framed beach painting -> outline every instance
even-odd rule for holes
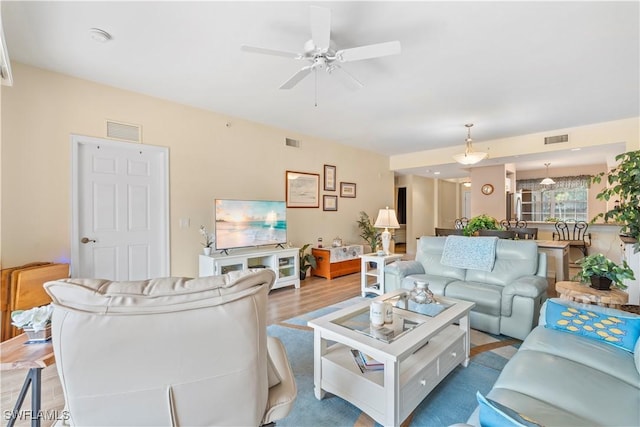
[[[286,171],[286,208],[319,208],[319,174],[291,171]]]

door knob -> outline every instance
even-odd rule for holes
[[[81,243],[86,244],[90,242],[95,243],[96,241],[97,240],[90,239],[86,237],[84,237],[81,239]]]

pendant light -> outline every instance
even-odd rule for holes
[[[540,185],[551,185],[555,184],[555,181],[549,177],[549,169],[550,163],[545,163],[545,164],[547,171],[546,178],[543,179],[540,183]]]
[[[454,155],[453,158],[455,161],[464,165],[470,165],[475,164],[486,158],[488,154],[483,152],[474,152],[472,146],[472,139],[470,133],[471,128],[474,124],[465,124],[465,127],[467,127],[467,137],[465,140],[465,152],[460,154]]]

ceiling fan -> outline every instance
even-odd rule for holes
[[[340,63],[348,62],[381,57],[401,53],[401,46],[399,41],[394,41],[368,45],[346,49],[336,49],[331,39],[331,10],[324,7],[310,6],[311,39],[304,44],[304,53],[299,53],[242,45],[241,50],[248,52],[306,60],[311,64],[303,67],[280,86],[280,89],[291,89],[312,72],[324,69],[330,74],[335,73],[342,77],[343,82],[349,87],[358,88],[364,85],[341,67]]]

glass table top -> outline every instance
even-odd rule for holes
[[[428,317],[434,317],[453,305],[436,300],[437,301],[429,304],[418,304],[410,300],[407,293],[391,298],[384,300],[391,303],[393,307],[393,323],[387,323],[380,327],[373,326],[370,321],[369,305],[346,316],[333,320],[332,323],[339,325],[379,340],[386,343],[390,343],[403,336],[424,322],[428,321]],[[424,318],[417,318],[413,315],[411,319],[407,318],[408,311],[428,316]]]

